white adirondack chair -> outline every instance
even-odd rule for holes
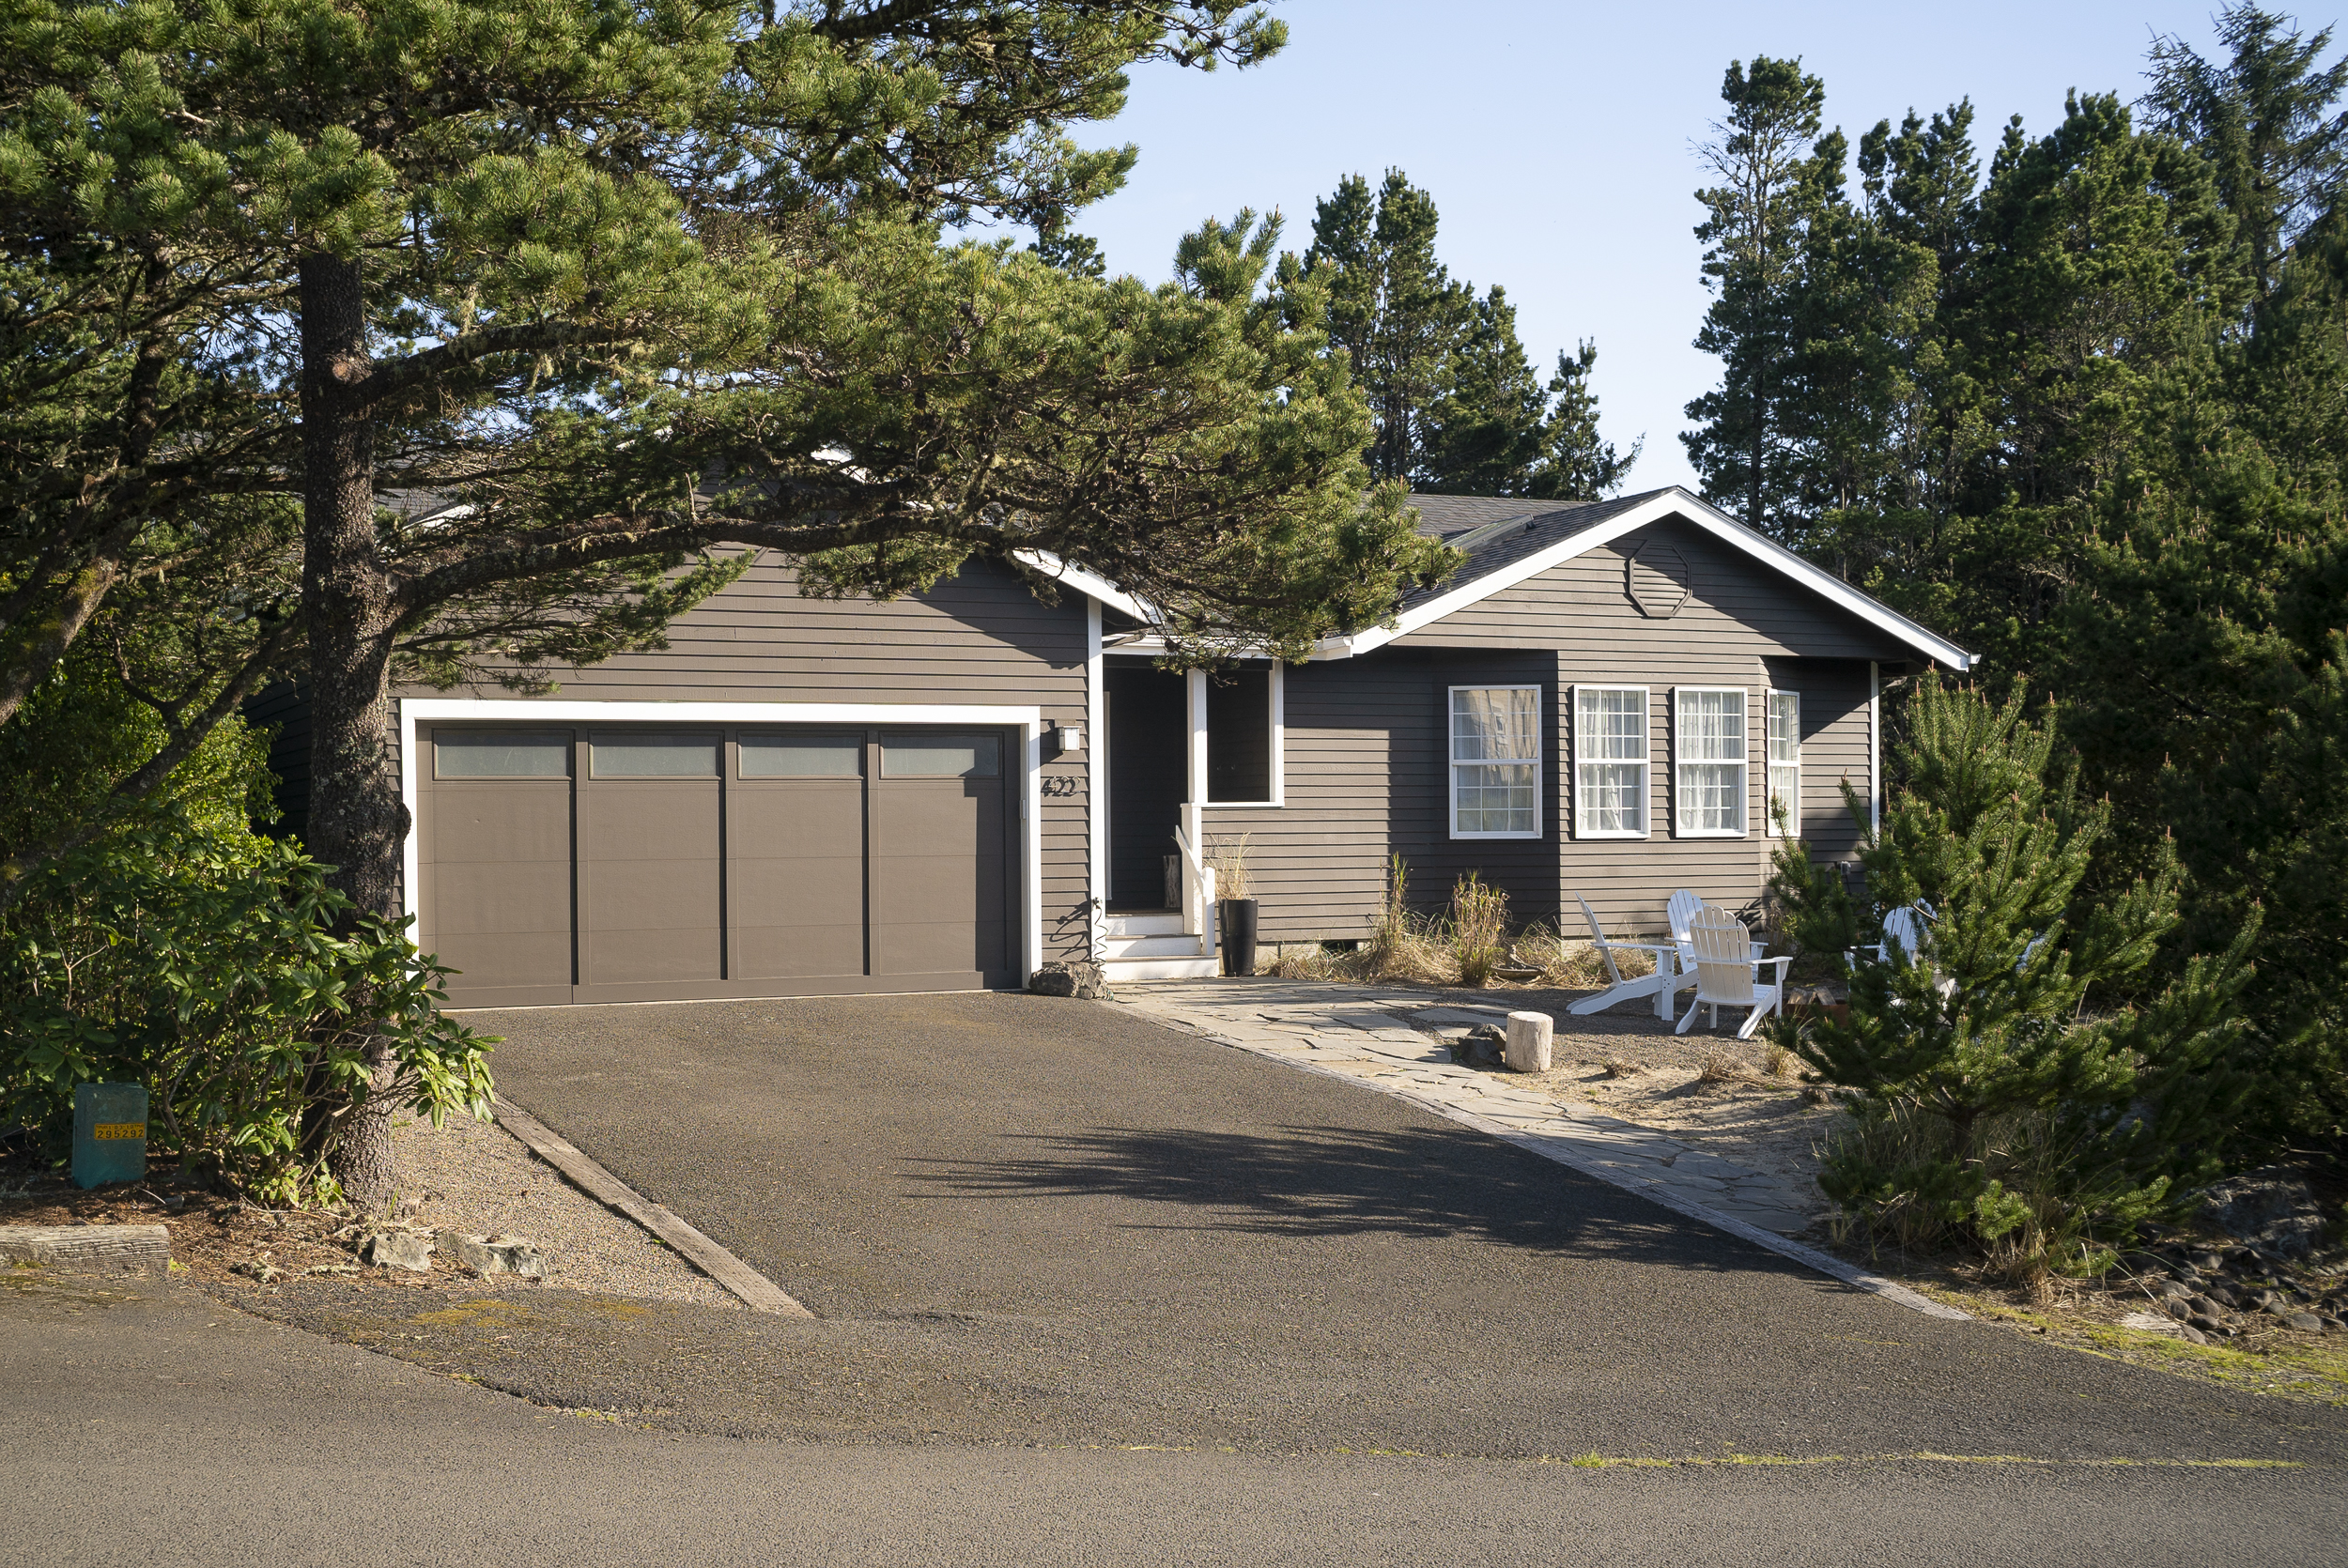
[[[1894,950],[1904,954],[1910,964],[1926,962],[1926,926],[1938,914],[1928,902],[1920,900],[1916,904],[1895,908],[1885,915],[1882,921],[1883,942],[1861,949],[1874,952],[1878,962],[1891,962]],[[1952,978],[1936,978],[1935,989],[1944,997],[1954,993],[1956,982]],[[2030,954],[2026,951],[2023,961],[2027,962]]]
[[[1592,942],[1603,961],[1612,983],[1603,991],[1569,1004],[1568,1012],[1574,1015],[1589,1015],[1622,1002],[1643,996],[1654,996],[1657,1017],[1669,1018],[1676,945],[1655,945],[1611,941],[1585,899],[1577,893],[1575,897],[1589,927]],[[1620,973],[1614,955],[1617,949],[1647,952],[1654,960],[1655,969],[1652,975],[1626,979]]]
[[[1786,971],[1793,961],[1790,956],[1756,961],[1749,932],[1741,922],[1716,909],[1706,909],[1691,920],[1690,932],[1695,954],[1695,997],[1674,1032],[1684,1035],[1691,1027],[1699,1007],[1711,1008],[1709,1026],[1718,1026],[1717,1008],[1723,1005],[1750,1009],[1737,1038],[1749,1039],[1767,1014],[1783,1011]],[[1757,971],[1774,967],[1774,979],[1759,979]]]
[[[1667,902],[1667,921],[1677,950],[1677,973],[1667,992],[1671,999],[1661,1016],[1669,1016],[1669,1007],[1675,1006],[1677,992],[1695,983],[1696,955],[1691,933],[1691,923],[1708,907],[1700,897],[1691,890],[1683,888],[1674,891]],[[1766,945],[1757,941],[1750,944],[1752,959],[1757,963],[1765,958]]]

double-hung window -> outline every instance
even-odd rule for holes
[[[1456,838],[1539,837],[1540,735],[1541,688],[1537,686],[1450,687],[1450,744],[1451,836]]]
[[[1675,744],[1676,748],[1675,832],[1679,837],[1734,837],[1745,835],[1747,777],[1746,692],[1741,688],[1676,688]]]
[[[1649,733],[1647,688],[1578,685],[1574,688],[1573,734],[1575,831],[1576,838],[1627,838],[1646,836],[1647,826]]]
[[[1768,694],[1768,833],[1772,837],[1799,837],[1801,831],[1800,695],[1796,692],[1773,690]]]

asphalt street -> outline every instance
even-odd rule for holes
[[[222,1307],[184,1286],[104,1287],[0,1277],[0,1463],[8,1477],[0,1562],[155,1568],[182,1564],[698,1565],[1292,1564],[1511,1565],[1900,1564],[1904,1568],[2252,1562],[2279,1567],[2337,1562],[2348,1499],[2334,1468],[2232,1469],[1930,1461],[1583,1468],[1563,1464],[1371,1455],[1136,1452],[965,1445],[812,1445],[657,1434],[533,1406]]]
[[[2336,1562],[2348,1517],[2348,1412],[2239,1393],[1909,1312],[1395,1100],[1087,1005],[1019,995],[599,1008],[489,1015],[501,1087],[646,1194],[676,1209],[809,1304],[813,1322],[547,1290],[495,1296],[317,1280],[213,1299],[183,1284],[124,1286],[0,1273],[0,1453],[13,1506],[0,1509],[0,1562],[305,1562],[1347,1563]]]

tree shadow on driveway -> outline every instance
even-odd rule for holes
[[[1611,1186],[1506,1145],[1475,1146],[1461,1134],[1441,1130],[1290,1126],[1265,1132],[1126,1128],[1080,1133],[1014,1134],[1005,1140],[1035,1150],[1023,1159],[916,1159],[908,1175],[944,1195],[977,1200],[1013,1198],[1109,1199],[1187,1210],[1182,1218],[1116,1220],[1120,1228],[1215,1230],[1289,1238],[1335,1238],[1377,1235],[1408,1238],[1481,1240],[1522,1252],[1561,1255],[1596,1253],[1687,1268],[1752,1269],[1755,1265],[1806,1272],[1741,1240],[1703,1227]]]

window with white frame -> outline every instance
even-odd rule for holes
[[[1535,838],[1539,836],[1540,688],[1537,686],[1450,687],[1451,837],[1456,838]]]
[[[1644,837],[1647,832],[1649,744],[1648,692],[1645,687],[1575,686],[1573,714],[1575,833],[1576,838]]]
[[[1746,693],[1742,688],[1678,688],[1675,691],[1676,834],[1682,837],[1732,837],[1745,834],[1747,776]]]
[[[1797,692],[1773,690],[1768,694],[1768,831],[1770,837],[1799,837],[1801,831],[1800,791],[1800,697]]]

